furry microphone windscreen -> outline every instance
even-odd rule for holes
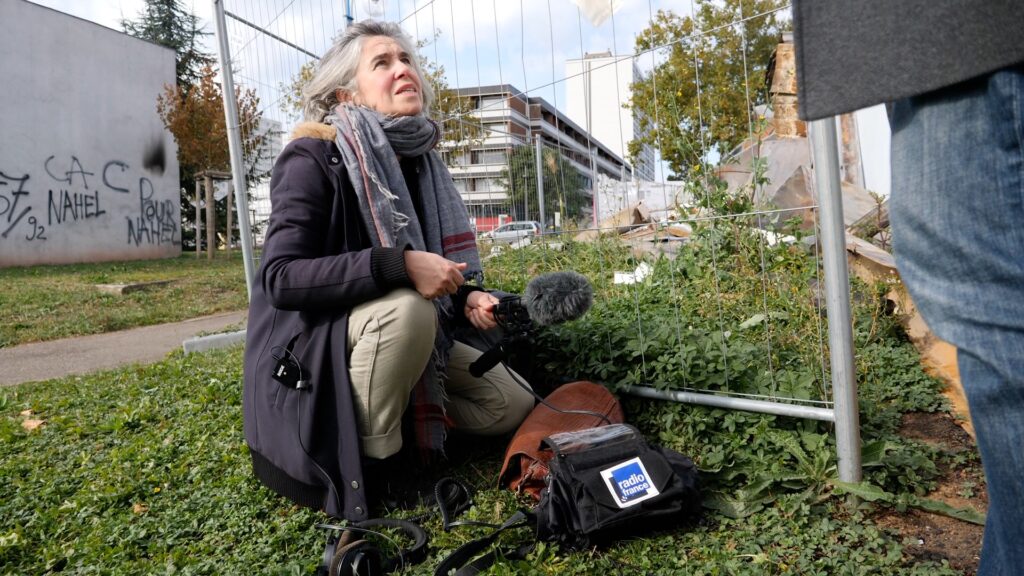
[[[583,315],[591,305],[593,297],[591,284],[586,277],[576,272],[565,271],[542,274],[529,282],[522,299],[532,321],[541,326],[556,324],[576,319]]]

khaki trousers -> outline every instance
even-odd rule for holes
[[[412,389],[430,358],[433,348],[437,319],[434,304],[412,289],[396,289],[381,298],[359,305],[350,312],[348,329],[349,371],[364,454],[371,458],[381,459],[398,452],[402,445],[401,423]],[[483,353],[465,344],[456,342],[451,352],[448,367],[446,412],[460,431],[474,434],[497,435],[513,431],[533,408],[534,397],[513,380],[500,364],[477,379],[469,374],[467,367]]]

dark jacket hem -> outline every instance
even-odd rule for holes
[[[257,478],[270,489],[300,505],[320,511],[324,510],[327,493],[327,489],[321,486],[310,485],[296,480],[254,450],[250,448],[250,452],[254,472]]]

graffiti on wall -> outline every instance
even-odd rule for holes
[[[53,235],[70,226],[86,226],[99,222],[116,204],[118,213],[125,212],[122,229],[115,220],[112,230],[123,230],[123,237],[127,245],[181,245],[177,206],[174,200],[156,198],[154,185],[148,177],[133,177],[130,164],[115,158],[95,167],[87,166],[75,155],[61,159],[51,154],[36,171],[20,172],[0,165],[0,243],[45,242]],[[112,225],[109,217],[101,220],[106,227]]]

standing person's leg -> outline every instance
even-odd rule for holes
[[[482,353],[469,345],[456,341],[452,350],[448,365],[448,379],[446,390],[448,397],[446,411],[455,423],[455,429],[462,432],[483,435],[498,435],[513,431],[531,411],[534,405],[534,396],[515,382],[503,366],[499,364],[478,378],[471,375],[467,369]],[[519,380],[526,382],[517,374]]]
[[[957,346],[960,370],[985,471],[990,502],[979,576],[1018,574],[1024,564],[1024,330],[1024,71],[1019,67],[919,97],[896,102],[892,110],[892,221],[895,252],[900,273],[928,324],[937,335]]]
[[[412,289],[397,289],[380,298],[357,306],[349,313],[348,334],[349,370],[364,455],[370,458],[382,459],[398,452],[402,445],[401,421],[413,388],[431,357],[437,318],[434,305]]]

